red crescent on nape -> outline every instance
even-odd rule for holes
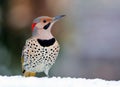
[[[32,30],[33,32],[34,28],[37,23],[33,23],[32,26]]]

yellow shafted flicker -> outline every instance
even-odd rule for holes
[[[57,41],[53,35],[51,33],[51,28],[54,23],[66,15],[60,15],[58,16],[53,17],[43,16],[39,17],[33,20],[32,29],[32,36],[28,39],[26,41],[25,45],[23,49],[21,58],[22,64],[22,71],[24,76],[35,76],[37,72],[43,72],[48,76],[49,76],[48,73],[53,64],[54,64],[59,52],[60,47]]]

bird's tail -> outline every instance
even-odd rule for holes
[[[28,77],[32,77],[36,76],[36,72],[28,72],[24,70],[23,70],[22,74],[23,72],[23,76]]]

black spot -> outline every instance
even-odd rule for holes
[[[51,23],[49,23],[43,27],[45,30],[49,28],[47,27],[49,27]]]
[[[38,45],[35,46],[38,47]]]
[[[46,47],[53,45],[55,42],[55,38],[51,38],[53,39],[45,40],[37,39],[38,42],[41,46]]]
[[[25,70],[23,70],[22,73],[25,73]]]

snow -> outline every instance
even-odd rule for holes
[[[30,77],[16,76],[0,76],[0,87],[120,87],[120,81],[107,81],[100,79],[93,79],[77,78],[72,78],[68,77],[70,78],[53,77],[49,78],[45,77],[41,78],[34,77]]]

